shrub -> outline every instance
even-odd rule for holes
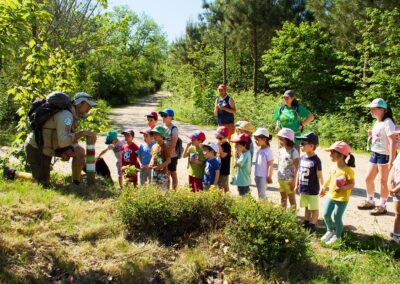
[[[243,256],[259,265],[265,268],[269,268],[292,264],[307,259],[309,248],[306,232],[299,225],[294,214],[283,209],[279,206],[264,201],[258,202],[250,197],[238,199],[231,208],[231,213],[232,221],[227,225],[226,232],[231,241],[231,247],[241,256]]]

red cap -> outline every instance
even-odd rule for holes
[[[240,142],[244,142],[248,143],[250,140],[249,136],[247,134],[243,133],[239,135],[232,140],[230,141],[234,143]]]
[[[151,113],[144,115],[147,117],[153,117],[157,122],[158,120],[158,116],[157,112],[149,112]]]
[[[226,85],[225,84],[221,84],[218,86],[218,90],[225,90],[226,92]]]
[[[206,138],[205,134],[201,131],[193,133],[190,137],[191,140],[197,139],[202,141],[203,143],[206,139]]]
[[[325,151],[329,152],[333,150],[334,150],[340,153],[345,156],[348,156],[350,153],[350,146],[346,143],[342,141],[338,141],[333,144],[329,148],[325,149]]]
[[[230,133],[229,128],[226,126],[221,126],[217,128],[215,135],[218,137],[228,137]]]

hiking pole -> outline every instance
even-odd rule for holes
[[[87,185],[94,185],[95,183],[95,144],[91,138],[92,137],[87,137],[86,142],[86,163],[87,181]]]

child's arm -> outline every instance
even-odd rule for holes
[[[157,171],[158,171],[169,165],[171,161],[171,159],[172,158],[168,157],[167,158],[162,164],[155,167],[154,169]]]
[[[107,148],[103,150],[102,150],[98,156],[96,157],[98,158],[102,157],[109,149]]]
[[[388,186],[389,192],[391,196],[394,196],[400,192],[400,184],[395,187],[393,186],[394,176],[394,168],[393,166],[389,173]]]
[[[218,186],[218,183],[220,175],[220,170],[216,170],[215,178],[214,181],[214,185],[217,186]]]
[[[273,166],[274,162],[275,161],[272,160],[268,161],[268,170],[267,183],[270,184],[272,183],[273,170]]]
[[[226,153],[222,147],[222,143],[217,143],[218,147],[218,154],[220,158],[224,158],[228,155],[227,151]]]
[[[327,179],[322,187],[321,192],[320,190],[320,195],[321,197],[325,196],[327,188],[329,187],[331,179],[331,175],[329,173],[328,178],[329,179]]]
[[[318,170],[317,173],[317,178],[318,176],[320,186],[322,187],[324,186],[324,182],[323,178],[322,171]]]
[[[294,160],[293,158],[294,173],[295,175],[293,180],[292,181],[291,185],[294,190],[296,187],[296,182],[297,178],[296,178],[299,166],[299,158],[295,158]]]
[[[184,150],[183,157],[184,158],[190,157],[189,156],[189,147],[193,144],[190,142],[188,143],[187,144]]]

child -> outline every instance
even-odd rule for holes
[[[296,188],[300,195],[300,207],[305,209],[305,216],[303,225],[305,229],[308,229],[311,233],[315,233],[315,227],[318,220],[319,208],[319,192],[320,188],[323,184],[322,169],[321,161],[315,153],[315,151],[319,143],[317,135],[313,133],[309,133],[307,134],[296,138],[301,141],[301,151],[305,153],[300,158],[299,168],[296,180]]]
[[[167,135],[167,129],[160,125],[156,125],[151,131],[157,143],[158,144],[154,144],[151,150],[152,156],[149,166],[153,171],[153,181],[164,190],[169,190],[169,183],[168,166],[171,162],[170,153],[166,144],[164,141]]]
[[[283,208],[287,208],[287,200],[288,198],[292,209],[296,209],[295,186],[295,177],[298,170],[299,162],[299,154],[296,148],[295,142],[295,135],[294,131],[288,128],[282,128],[277,134],[279,141],[278,168],[278,179],[279,189],[281,197],[281,204]]]
[[[151,112],[146,115],[145,115],[147,119],[147,123],[149,128],[152,129],[157,125],[158,120],[158,116],[157,112]]]
[[[220,176],[218,184],[219,187],[225,191],[223,192],[229,192],[229,179],[232,153],[231,146],[228,141],[229,133],[229,128],[225,126],[221,126],[217,128],[216,134],[216,138],[218,141],[217,145],[218,147],[218,155],[221,161],[221,165]]]
[[[395,211],[395,218],[393,231],[391,234],[392,242],[399,244],[400,244],[400,155],[397,155],[392,168],[389,175],[388,185],[390,194],[393,198],[394,205]],[[395,133],[399,133],[397,130]]]
[[[209,142],[205,145],[203,145],[203,153],[206,159],[205,164],[205,168],[203,180],[203,186],[205,190],[207,190],[213,185],[217,187],[220,174],[220,167],[221,167],[220,163],[216,157],[218,149],[218,147],[215,143],[211,142]]]
[[[379,98],[373,100],[372,103],[366,106],[367,107],[371,108],[371,115],[376,120],[372,129],[368,131],[368,137],[372,139],[371,154],[369,161],[367,172],[366,182],[367,200],[358,205],[358,209],[364,210],[373,209],[370,214],[373,215],[383,215],[387,213],[386,204],[389,193],[387,183],[388,174],[396,157],[396,139],[394,119],[391,110],[383,99]],[[380,205],[375,208],[374,195],[375,190],[374,185],[374,181],[379,171],[380,177],[380,184],[381,188],[380,195]]]
[[[109,146],[108,147],[102,151],[100,153],[97,158],[97,159],[104,155],[108,150],[112,150],[117,160],[116,164],[118,176],[119,185],[122,190],[123,184],[123,172],[122,168],[123,152],[123,147],[125,143],[126,142],[118,139],[118,134],[116,131],[112,130],[107,133],[105,144]]]
[[[254,146],[251,137],[254,131],[254,127],[250,122],[246,121],[242,121],[240,125],[237,128],[240,134],[244,134],[248,135],[249,139],[249,149],[251,157],[251,161],[253,160],[254,152]]]
[[[203,189],[203,180],[205,164],[205,158],[203,153],[203,149],[201,145],[206,139],[206,136],[202,131],[193,133],[190,137],[191,141],[187,144],[183,154],[184,159],[185,158],[189,157],[188,163],[189,183],[191,188],[193,192],[197,192]]]
[[[268,131],[264,128],[258,128],[254,134],[256,144],[261,148],[257,151],[255,165],[255,180],[258,192],[259,199],[266,199],[266,194],[267,184],[272,184],[273,164],[273,154],[269,144],[272,138]]]
[[[140,180],[140,184],[142,185],[146,183],[147,182],[151,182],[152,169],[149,166],[151,159],[151,150],[154,144],[156,144],[154,137],[151,131],[153,129],[149,128],[139,133],[143,134],[143,139],[145,143],[140,145],[138,150],[136,151],[136,155],[137,153],[140,164],[140,174],[139,172]]]
[[[321,190],[320,196],[324,196],[328,187],[329,189],[330,196],[326,196],[324,208],[324,219],[327,229],[327,231],[321,239],[323,241],[327,244],[332,244],[341,238],[343,230],[343,223],[342,218],[350,198],[351,191],[355,184],[353,167],[355,167],[355,163],[354,156],[350,153],[350,149],[349,145],[341,141],[337,141],[329,148],[324,150],[330,153],[330,157],[333,164],[329,172],[329,176],[322,189]],[[335,226],[335,231],[333,227],[332,215],[334,212]],[[347,164],[345,160],[348,158]]]
[[[248,135],[243,133],[239,135],[231,141],[235,144],[235,173],[233,177],[232,184],[237,185],[238,187],[239,194],[243,196],[250,191],[249,186],[251,183],[250,175],[251,171],[251,160],[249,148],[250,148],[250,140]]]
[[[136,169],[139,169],[140,167],[138,160],[138,156],[137,156],[136,152],[139,148],[138,147],[133,141],[135,134],[133,130],[126,130],[121,132],[124,135],[126,143],[123,146],[123,158],[122,163],[123,169],[127,166],[135,166]],[[137,175],[138,174],[135,174],[127,177],[128,180],[125,182],[129,182],[133,183],[134,187],[137,187],[138,182]]]

